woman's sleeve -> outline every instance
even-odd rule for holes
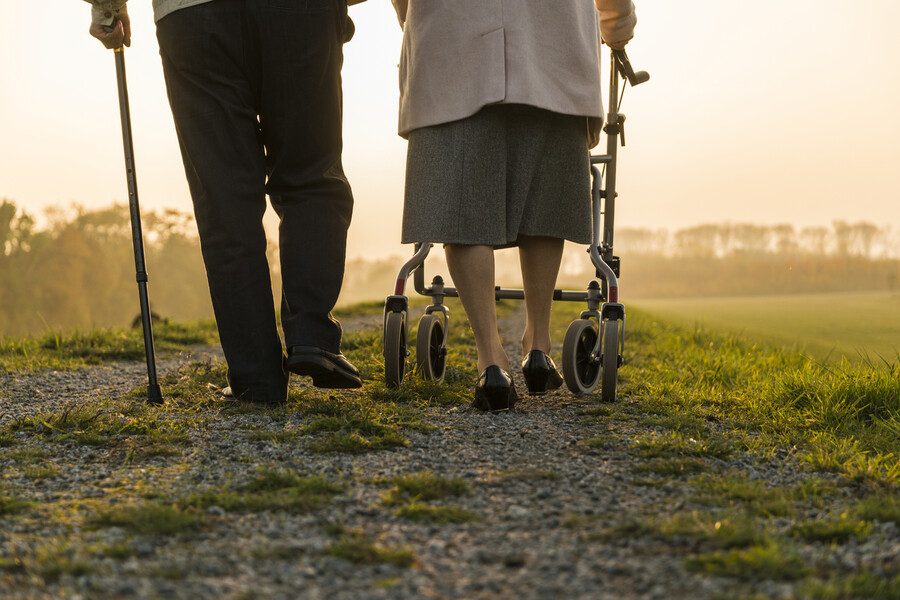
[[[611,48],[622,48],[633,36],[636,23],[635,7],[631,0],[594,0],[596,7],[600,14],[601,37]]]
[[[405,23],[408,5],[408,0],[392,0],[398,19],[400,23],[401,27],[403,27]]]

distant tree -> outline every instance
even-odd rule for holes
[[[801,247],[806,253],[816,256],[824,256],[827,251],[829,238],[831,237],[831,233],[826,227],[809,227],[801,230],[799,236]]]
[[[675,233],[674,237],[675,243],[679,251],[685,256],[706,257],[711,257],[717,254],[717,243],[720,237],[719,232],[720,229],[718,225],[710,224],[704,224],[679,230]]]
[[[664,229],[653,230],[644,228],[623,228],[615,231],[615,245],[618,253],[631,253],[645,255],[662,255],[666,253],[669,237],[668,231]]]
[[[775,251],[781,255],[792,255],[797,253],[799,249],[795,230],[793,226],[788,224],[779,224],[772,227],[772,232],[775,239]]]
[[[736,250],[748,254],[763,254],[769,252],[771,236],[771,230],[768,226],[749,224],[736,224],[732,229],[732,237],[733,235]]]

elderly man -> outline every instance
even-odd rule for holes
[[[312,377],[315,386],[329,388],[361,387],[359,372],[340,352],[341,326],[330,314],[340,291],[344,270],[346,235],[353,207],[352,191],[342,169],[342,44],[352,36],[353,26],[347,15],[348,0],[153,0],[153,6],[168,95],[192,197],[211,296],[228,371],[226,394],[247,402],[266,404],[285,403],[289,373]],[[131,30],[125,0],[85,0],[93,4],[90,33],[110,49],[130,44]],[[266,253],[267,242],[262,220],[268,196],[280,220],[279,239],[282,283],[281,318],[287,356],[279,338]]]

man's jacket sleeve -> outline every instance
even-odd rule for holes
[[[127,16],[127,11],[126,0],[84,0],[92,4],[92,22],[96,24],[105,25],[111,25],[118,16]]]

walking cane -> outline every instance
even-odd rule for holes
[[[124,48],[120,46],[114,50],[117,77],[119,102],[129,200],[130,215],[137,281],[138,285],[148,378],[147,399],[152,404],[163,405],[164,401],[157,377],[152,326],[147,287],[148,279],[145,265],[143,241],[136,177],[131,124],[124,57]],[[113,27],[107,27],[107,32],[111,32]]]

